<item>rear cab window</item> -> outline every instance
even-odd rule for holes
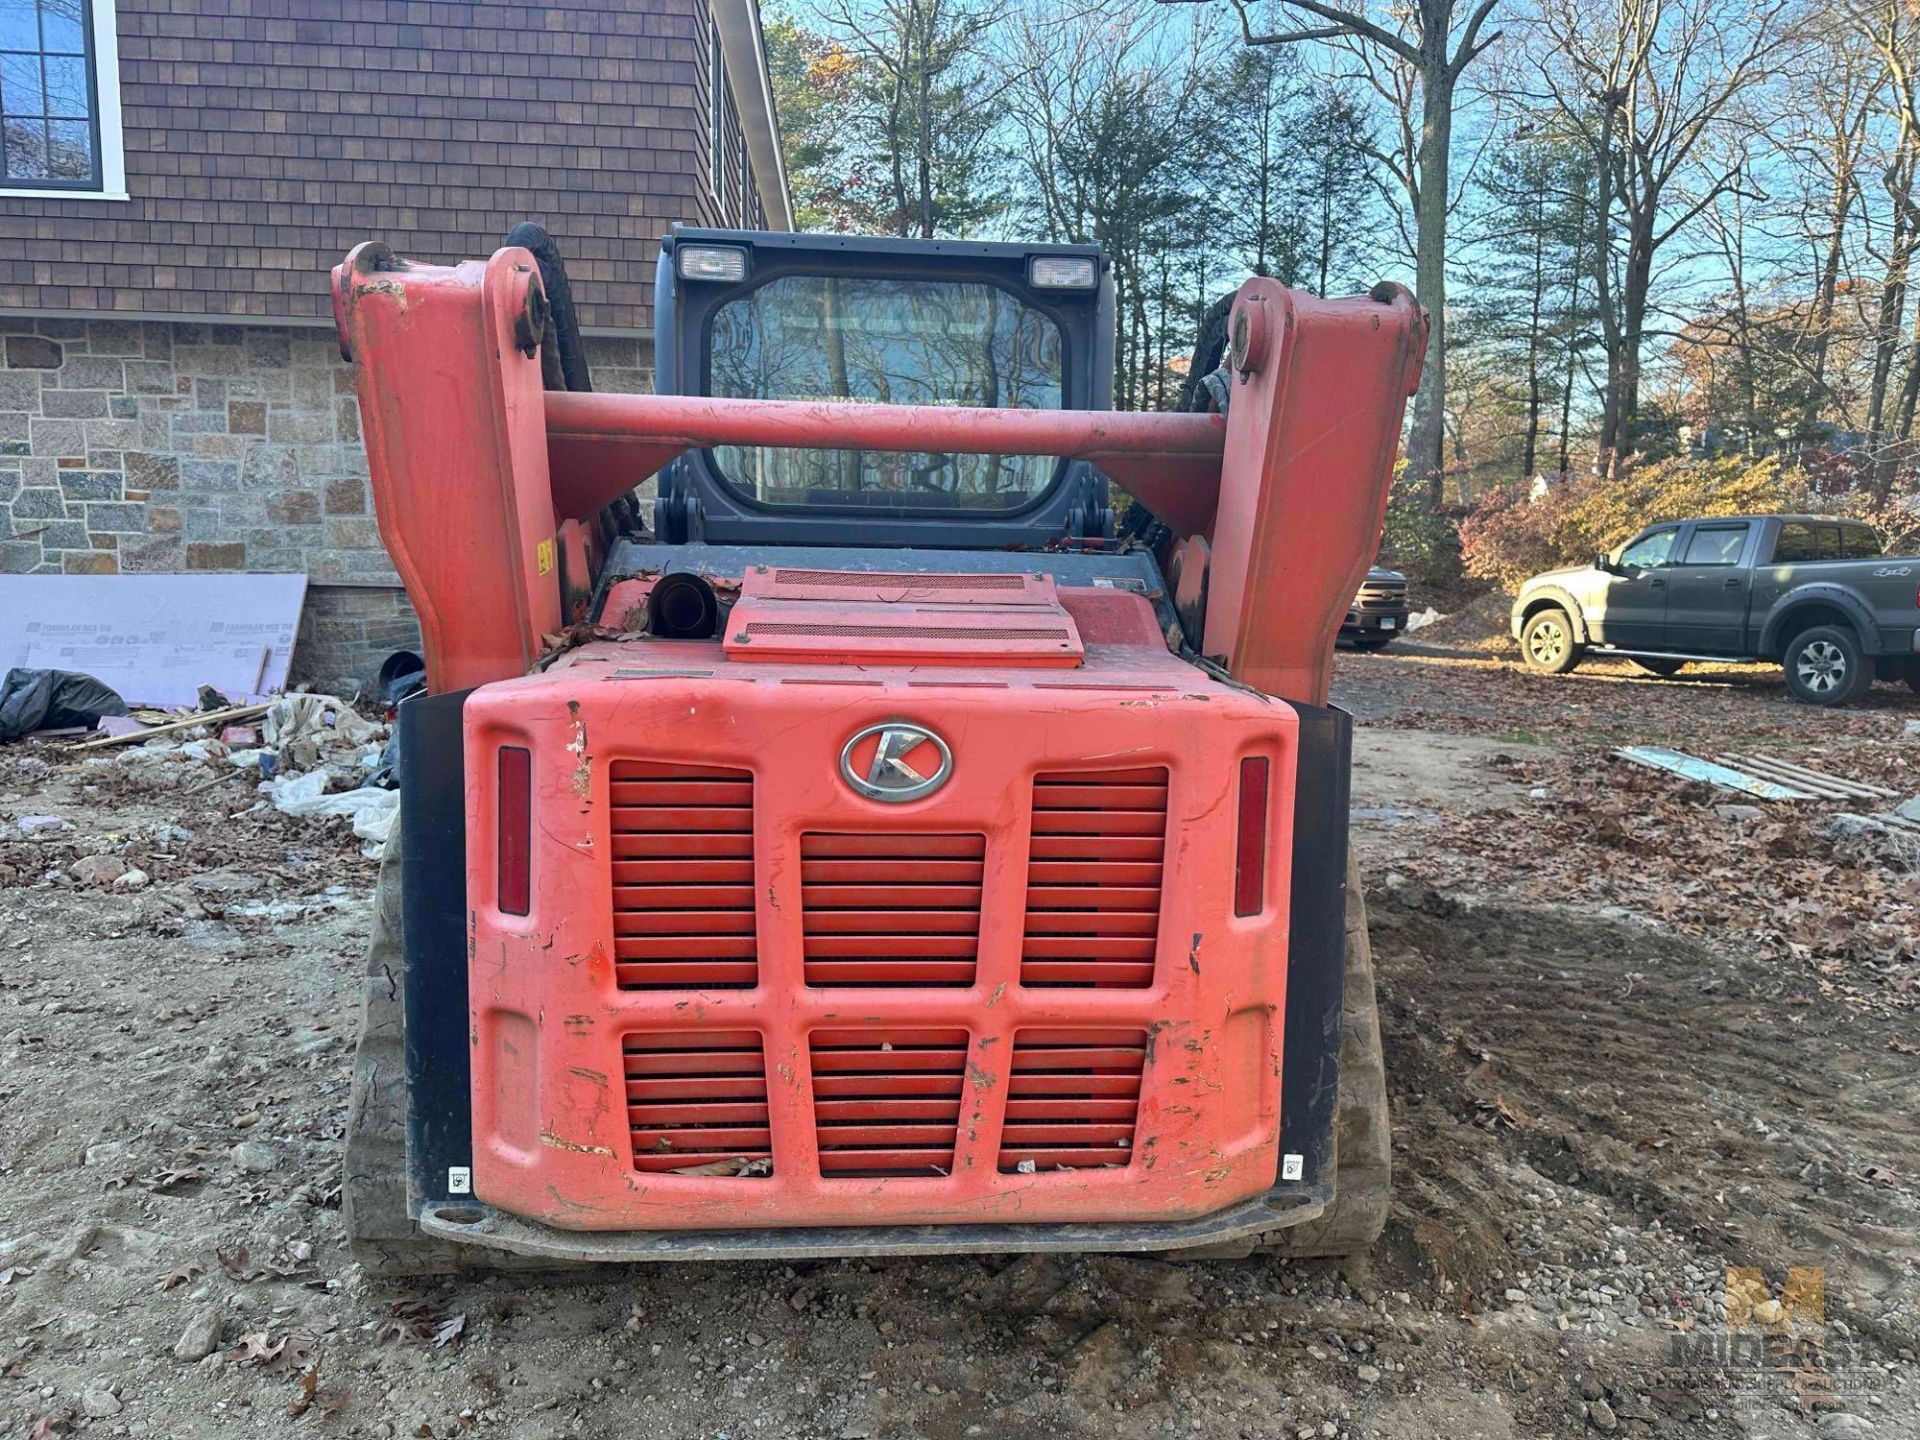
[[[1681,563],[1687,565],[1714,566],[1737,566],[1744,550],[1750,527],[1747,523],[1733,524],[1696,526],[1688,540]]]
[[[709,336],[707,392],[713,396],[778,400],[1057,410],[1068,404],[1063,336],[1056,322],[1006,289],[983,283],[788,274],[728,301],[713,314]],[[739,496],[762,506],[948,512],[1010,511],[1022,508],[1048,491],[1060,463],[1054,457],[841,451],[721,445],[708,452],[722,481]]]
[[[1835,560],[1841,558],[1840,528],[1837,524],[1791,521],[1782,523],[1775,541],[1771,563],[1782,564]]]
[[[1771,563],[1783,564],[1883,558],[1884,549],[1878,535],[1870,526],[1857,522],[1831,521],[1788,521],[1782,523],[1774,545]]]
[[[1861,524],[1844,524],[1839,527],[1841,558],[1850,560],[1873,559],[1883,558],[1885,552],[1879,537],[1871,527]]]

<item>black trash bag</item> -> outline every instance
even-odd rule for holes
[[[387,657],[373,683],[373,698],[389,716],[406,699],[425,690],[426,682],[423,659],[410,651],[397,651]],[[378,765],[366,781],[367,785],[391,790],[399,788],[401,765],[400,728],[395,724]]]
[[[77,672],[40,669],[11,668],[0,681],[0,741],[15,740],[37,730],[79,727],[92,728],[103,715],[127,716],[128,705],[113,689],[91,676]]]

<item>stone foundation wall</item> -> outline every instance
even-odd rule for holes
[[[293,666],[296,677],[329,685],[368,674],[391,649],[418,647],[418,627],[377,534],[350,366],[341,361],[331,328],[246,326],[0,316],[0,573],[306,572],[310,598]],[[643,391],[651,387],[650,346],[631,340],[593,339],[587,348],[597,390]]]

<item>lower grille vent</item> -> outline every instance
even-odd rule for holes
[[[821,1172],[829,1176],[938,1176],[951,1174],[969,1041],[966,1031],[920,1030],[876,1031],[825,1030],[813,1032],[811,1043],[814,1107]]]
[[[1037,1173],[1057,1170],[1122,1166],[1130,1160],[1138,1114],[1147,1035],[1141,1030],[1021,1030],[1015,1036],[1006,1115],[999,1156],[999,1169],[1012,1173]]]
[[[715,767],[619,760],[611,770],[612,879],[617,982],[622,989],[751,989],[757,978],[753,861],[753,781],[748,771]]]
[[[624,1075],[635,1168],[646,1173],[750,1177],[772,1174],[772,1165],[763,1042],[758,1032],[744,1031],[628,1035],[625,1040]]]
[[[801,841],[806,984],[825,987],[871,985],[966,986],[973,982],[977,958],[985,837],[965,834],[873,834],[805,833]]]
[[[1142,989],[1153,984],[1166,830],[1168,773],[1164,767],[1041,775],[1035,778],[1025,926],[1020,979],[1023,985]]]

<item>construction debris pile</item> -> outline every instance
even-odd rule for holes
[[[335,696],[297,693],[263,703],[231,706],[210,693],[212,708],[181,713],[138,712],[110,730],[74,744],[45,739],[10,749],[18,763],[33,767],[78,760],[87,791],[110,795],[126,789],[174,794],[186,809],[217,802],[227,823],[276,813],[304,820],[343,818],[368,858],[380,856],[398,813],[399,799],[388,754],[389,726],[364,718],[350,703]],[[74,884],[128,891],[144,888],[149,878],[139,861],[140,845],[127,845],[124,837],[106,836],[99,852],[81,854],[63,869],[30,866],[18,851],[9,857],[21,883],[59,873]],[[5,841],[76,840],[79,826],[57,813],[18,816]],[[135,838],[167,847],[194,838],[189,830],[169,825],[169,833]],[[251,799],[236,809],[231,793],[250,781]]]

